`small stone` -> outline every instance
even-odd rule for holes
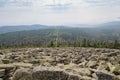
[[[66,80],[80,80],[81,78],[77,75],[69,75],[68,79]]]
[[[85,65],[92,68],[96,66],[97,64],[97,62],[95,61],[90,61]]]
[[[98,66],[97,69],[98,70],[106,70],[108,67],[107,63],[104,61],[100,61]]]
[[[10,60],[8,59],[2,59],[2,61],[5,65],[6,64],[10,63]]]
[[[87,68],[79,68],[75,70],[82,76],[87,76],[91,75],[91,71]]]
[[[0,80],[3,80],[1,77]]]
[[[28,63],[15,63],[11,64],[17,67],[18,67],[31,68],[32,66],[32,64]]]
[[[112,65],[111,63],[107,63],[109,68],[110,72],[116,74],[116,75],[120,75],[120,65]]]
[[[93,72],[92,77],[96,79],[98,78],[95,72],[94,74]]]
[[[0,64],[0,69],[13,69],[15,66],[12,64]]]
[[[5,69],[0,69],[0,77],[3,77],[5,73]]]

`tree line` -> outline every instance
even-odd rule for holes
[[[102,48],[107,48],[116,49],[120,49],[120,42],[119,44],[118,40],[114,40],[113,42],[109,42],[105,41],[103,42],[91,41],[85,38],[81,41],[74,41],[74,40],[70,42],[64,41],[63,39],[63,42],[58,40],[57,44],[56,41],[57,40],[47,41],[39,41],[31,42],[29,41],[17,42],[18,41],[11,43],[8,42],[7,44],[3,42],[4,43],[0,43],[0,47],[1,49],[6,48],[13,48],[28,47],[49,47],[47,48],[52,47],[87,47]]]

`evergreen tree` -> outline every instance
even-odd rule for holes
[[[118,47],[119,44],[117,39],[116,41],[115,39],[113,48],[117,49],[119,46]]]
[[[85,37],[83,40],[83,44],[82,47],[88,47],[88,41]]]
[[[51,40],[50,47],[54,47],[54,42],[52,41]]]

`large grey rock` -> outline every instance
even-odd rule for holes
[[[56,69],[52,68],[42,67],[37,67],[33,69],[20,69],[16,71],[13,77],[13,80],[83,80],[77,75],[70,74],[66,72],[63,70]]]
[[[16,71],[14,77],[13,75],[13,80],[32,80],[32,77],[30,72],[29,69],[20,69]]]
[[[119,80],[116,76],[105,71],[97,71],[96,73],[98,77],[98,80]]]
[[[32,74],[34,80],[41,80],[39,79],[46,80],[67,80],[67,79],[69,75],[64,72],[61,70],[56,70],[52,68],[40,67],[35,67],[37,68],[33,69],[33,73]]]

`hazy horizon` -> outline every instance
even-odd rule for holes
[[[115,21],[120,21],[120,0],[83,0],[0,0],[0,26],[9,25],[30,25],[34,24],[51,25],[61,25],[78,24],[91,24],[89,25],[100,24]]]

